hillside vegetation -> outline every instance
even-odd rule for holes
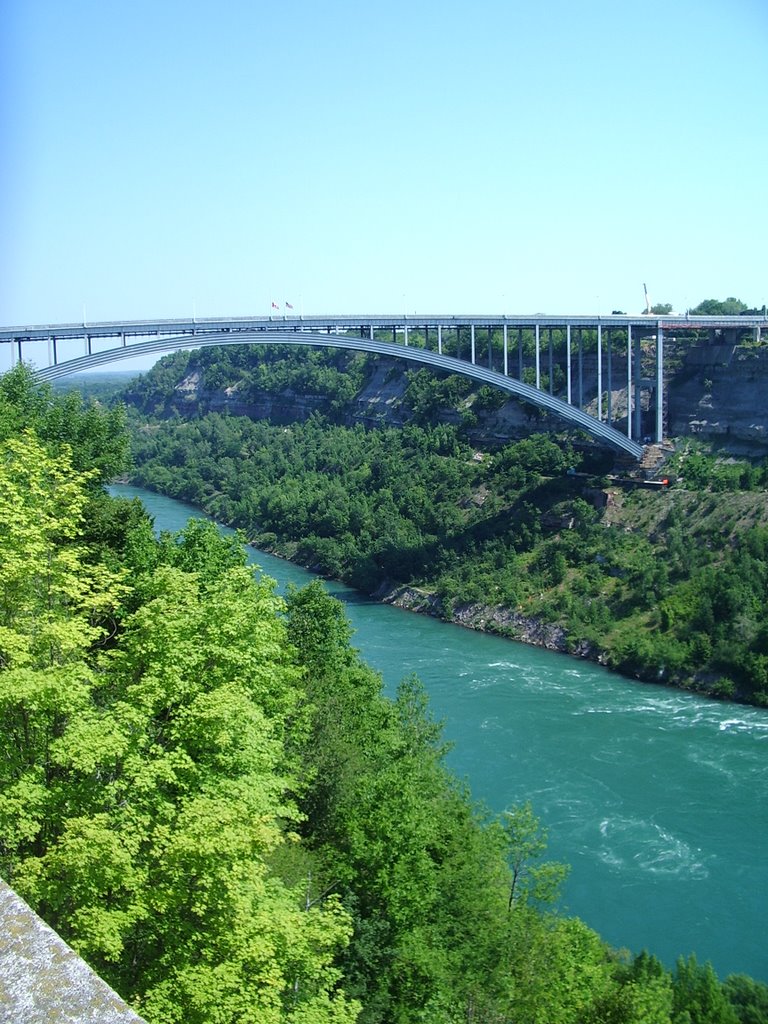
[[[463,623],[593,657],[624,673],[758,704],[768,704],[768,512],[766,463],[718,459],[689,440],[665,467],[676,481],[670,490],[624,489],[606,476],[612,460],[577,436],[535,435],[505,443],[481,434],[483,414],[498,402],[487,387],[473,393],[466,380],[425,376],[425,371],[406,371],[397,417],[405,426],[372,428],[355,421],[355,396],[373,371],[364,358],[315,351],[307,364],[304,354],[211,349],[169,357],[125,394],[133,409],[134,481],[193,503],[221,521],[240,527],[257,546],[285,555],[328,576]],[[266,394],[282,414],[279,423],[213,410],[222,394],[253,403]],[[292,397],[304,418],[289,420]]]
[[[23,367],[0,378],[0,868],[4,878],[151,1024],[281,1024],[524,1022],[532,1024],[733,1024],[767,1020],[768,989],[742,975],[719,982],[710,965],[681,957],[672,973],[650,954],[615,954],[580,920],[565,918],[554,909],[563,867],[544,861],[545,840],[528,804],[489,820],[445,768],[443,743],[417,679],[404,679],[394,702],[382,697],[380,678],[354,652],[342,607],[316,583],[278,599],[271,580],[246,566],[242,546],[201,520],[157,540],[141,503],[108,498],[102,484],[128,466],[121,414],[34,389]]]

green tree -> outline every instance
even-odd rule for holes
[[[11,670],[52,668],[82,659],[85,652],[102,637],[109,626],[105,621],[126,589],[120,575],[89,559],[88,548],[80,541],[90,482],[95,472],[74,473],[70,451],[64,447],[53,460],[32,431],[26,430],[18,437],[6,440],[0,447],[0,665]]]
[[[670,1024],[673,999],[671,975],[656,957],[643,951],[634,958],[631,964],[626,965],[619,959],[614,970],[616,986],[607,992],[605,996],[597,1001],[585,1019],[592,1024]]]
[[[581,1024],[594,1018],[593,1009],[608,1001],[614,991],[613,968],[605,946],[596,934],[578,919],[560,919],[550,915],[535,915],[530,908],[522,908],[517,927],[512,934],[509,949],[510,994],[506,1019],[526,1021],[532,1024]]]
[[[710,963],[700,965],[693,954],[687,958],[679,957],[673,976],[673,1024],[738,1024],[738,1018]]]
[[[691,315],[707,315],[711,316],[728,315],[726,316],[738,315],[747,310],[747,304],[734,297],[729,297],[724,300],[707,299],[700,302],[697,306],[690,310]]]
[[[227,569],[246,566],[246,558],[242,534],[222,533],[213,522],[200,519],[192,519],[176,534],[163,534],[161,538],[160,559],[186,572],[193,572],[207,583],[220,578]]]
[[[119,404],[106,409],[94,401],[85,403],[77,390],[56,395],[49,386],[38,385],[31,370],[24,363],[0,376],[0,439],[17,436],[25,429],[32,429],[53,453],[67,452],[72,467],[79,472],[88,471],[92,486],[107,482],[125,470],[129,463],[129,448],[124,407]]]
[[[757,981],[745,975],[736,974],[728,976],[723,984],[724,991],[739,1020],[739,1024],[768,1024],[768,985]]]
[[[502,820],[507,839],[511,878],[508,904],[511,909],[532,899],[550,903],[557,897],[559,888],[567,876],[567,866],[553,862],[540,863],[539,859],[546,849],[546,833],[535,816],[530,801],[503,813]]]
[[[0,771],[0,850],[4,877],[150,1021],[172,1020],[353,1021],[358,1009],[340,990],[334,959],[349,937],[349,918],[332,895],[313,906],[270,870],[270,860],[281,847],[299,842],[294,830],[300,817],[289,792],[301,790],[287,736],[296,744],[303,731],[298,675],[279,615],[281,605],[269,580],[256,581],[250,569],[215,562],[217,550],[201,528],[187,531],[189,570],[162,565],[152,572],[143,604],[122,621],[119,643],[99,653],[111,612],[128,588],[121,575],[105,567],[81,537],[91,475],[74,473],[65,448],[53,459],[31,432],[4,442],[0,454],[0,740],[4,754]]]

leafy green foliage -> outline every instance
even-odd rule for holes
[[[101,565],[88,564],[88,551],[78,540],[87,502],[86,489],[95,472],[76,474],[68,450],[62,450],[54,461],[31,431],[24,431],[19,437],[4,441],[0,450],[0,665],[11,670],[53,668],[77,659],[104,634],[104,622],[124,589],[118,576]]]
[[[492,821],[445,768],[445,746],[418,679],[404,679],[393,702],[382,697],[381,680],[357,655],[342,607],[316,582],[279,600],[271,581],[246,567],[241,546],[208,523],[192,522],[179,534],[155,539],[146,513],[134,502],[113,502],[94,487],[100,470],[81,470],[91,440],[74,432],[76,448],[34,432],[49,414],[48,397],[20,374],[6,382],[0,413],[7,432],[0,449],[0,864],[4,876],[151,1022],[326,1024],[521,1020],[549,1024],[757,1024],[765,1018],[765,987],[737,975],[721,986],[710,966],[681,958],[673,975],[645,953],[627,964],[581,921],[563,918],[552,909],[564,868],[544,862],[545,838],[528,803]],[[546,475],[573,458],[534,438],[490,464],[500,480],[520,470],[525,499],[508,484],[528,532],[516,525],[517,556],[490,522],[460,510],[454,529],[466,518],[474,544],[497,569],[521,556],[528,572],[558,588],[578,564],[597,577],[595,511],[575,494],[556,506],[569,531],[542,536],[534,525],[546,505]],[[477,465],[450,430],[404,432],[416,466],[433,467],[429,490],[406,489],[397,452],[380,445],[377,462],[350,461],[360,480],[379,477],[391,510],[406,504],[425,521],[435,494],[477,493]],[[757,530],[737,557],[742,593],[708,575],[713,614],[728,618],[762,582],[768,535]],[[317,430],[308,432],[317,466],[333,460],[340,477],[351,454],[368,453],[362,430],[342,449],[324,446]],[[650,581],[645,551],[615,541],[609,551],[614,568]],[[227,423],[211,422],[211,459],[242,449],[243,437]],[[670,625],[709,611],[699,590],[666,607]],[[768,649],[763,629],[754,650]]]
[[[754,493],[756,503],[767,472],[764,465],[719,460],[690,445],[673,466],[694,498],[684,519],[671,492],[645,497],[669,508],[665,521],[646,531],[633,529],[631,516],[624,528],[606,529],[595,497],[604,493],[606,481],[576,474],[583,456],[549,436],[536,435],[480,453],[468,444],[460,427],[434,423],[441,409],[462,410],[470,399],[465,380],[409,370],[406,399],[415,421],[402,429],[368,429],[330,424],[316,415],[288,426],[214,413],[188,420],[166,420],[135,431],[136,481],[150,488],[197,503],[216,518],[240,527],[255,543],[369,592],[404,584],[434,596],[434,606],[449,618],[468,605],[503,634],[516,636],[518,615],[563,625],[570,650],[601,652],[615,669],[658,681],[705,687],[713,696],[768,702],[768,660],[762,639],[760,610],[768,597],[759,538],[768,511],[753,503],[752,525],[723,518],[716,495]],[[245,355],[205,365],[228,375],[270,373],[273,386],[294,387],[296,360],[283,367],[270,352],[263,367]],[[714,509],[697,532],[707,501]],[[628,511],[640,497],[626,498]]]
[[[173,545],[181,567],[161,565],[153,571],[144,603],[122,620],[120,642],[102,655],[95,646],[105,627],[98,623],[126,589],[124,580],[99,565],[91,567],[78,536],[87,480],[76,478],[67,462],[53,461],[31,435],[5,443],[0,473],[3,613],[0,688],[4,751],[0,808],[0,848],[5,876],[97,968],[152,1019],[208,1020],[215,1007],[220,1020],[238,1019],[242,1012],[262,1020],[352,1020],[356,1009],[334,992],[339,975],[331,960],[348,935],[348,917],[331,897],[321,906],[303,909],[297,895],[270,872],[267,861],[290,837],[301,816],[288,792],[300,789],[286,736],[295,744],[303,729],[298,681],[271,584],[234,561],[229,541],[215,542],[206,525],[190,526]]]
[[[729,297],[724,300],[707,299],[701,302],[689,311],[693,315],[716,316],[721,315],[733,316],[746,312],[748,308],[746,303],[734,297]]]
[[[46,387],[36,387],[32,372],[22,363],[0,377],[0,440],[17,436],[23,429],[33,429],[54,453],[68,451],[74,470],[89,471],[94,483],[106,483],[128,467],[128,446],[125,428],[125,411],[121,404],[105,408],[93,400],[85,404],[78,391],[57,393]]]
[[[723,987],[726,995],[737,1016],[739,1024],[768,1024],[768,985],[756,981],[745,975],[731,975],[726,978]]]
[[[699,491],[726,492],[757,491],[764,490],[768,481],[768,460],[764,459],[756,462],[731,458],[726,459],[707,452],[700,446],[688,442],[683,449],[670,463],[670,470],[680,476],[680,481],[686,489]]]
[[[567,867],[553,862],[541,864],[538,860],[546,848],[546,835],[535,817],[530,802],[503,813],[502,820],[507,838],[510,858],[511,880],[509,899],[510,909],[530,899],[551,902],[555,899],[559,887],[567,875]]]
[[[686,959],[682,957],[678,959],[673,977],[673,1021],[677,1024],[738,1024],[738,1018],[710,963],[699,965],[694,955]]]
[[[431,422],[443,408],[458,408],[460,404],[470,393],[472,386],[470,381],[465,377],[457,375],[442,377],[426,369],[407,372],[408,385],[404,397],[405,402],[412,409],[416,423],[425,424]]]

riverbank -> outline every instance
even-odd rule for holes
[[[623,678],[692,693],[715,701],[750,706],[756,706],[739,691],[725,692],[718,688],[718,677],[710,672],[684,684],[653,671],[649,672],[639,663],[623,663],[619,668],[606,649],[586,639],[573,639],[563,625],[499,605],[448,600],[424,588],[384,580],[367,595],[376,601],[478,632],[568,656],[576,660],[588,660]],[[246,542],[254,548],[301,567],[323,578],[346,584],[347,580],[340,580],[330,576],[310,560],[304,560],[297,556],[301,544],[282,544],[277,539],[266,545],[249,538]],[[203,509],[195,506],[204,515],[227,527],[238,529],[237,523],[218,520]]]
[[[682,683],[654,671],[648,671],[639,663],[623,662],[619,667],[606,649],[586,639],[574,639],[563,625],[502,606],[483,603],[448,600],[425,588],[384,580],[367,595],[375,601],[471,630],[597,664],[624,679],[696,694],[714,701],[754,707],[759,705],[737,690],[725,692],[718,685],[719,677],[712,673],[701,673],[695,679]],[[278,542],[263,546],[249,539],[250,546],[287,561],[321,577],[339,583],[349,583],[330,576],[313,563],[295,556],[301,545],[282,545]],[[228,527],[237,528],[234,523],[223,523]]]
[[[616,948],[649,949],[672,969],[678,956],[694,951],[701,963],[710,960],[721,977],[737,971],[767,981],[765,950],[760,940],[768,882],[761,832],[754,823],[765,819],[767,795],[765,749],[768,721],[762,710],[702,699],[694,694],[633,681],[591,662],[548,652],[543,646],[513,643],[477,630],[455,628],[431,614],[407,614],[391,604],[357,597],[351,588],[328,581],[329,592],[343,601],[361,657],[381,674],[386,694],[394,696],[401,681],[415,674],[427,690],[434,721],[443,723],[451,771],[470,786],[474,797],[496,813],[529,799],[548,833],[548,857],[572,865],[564,893],[564,910],[585,920]],[[179,531],[196,512],[191,506],[141,489],[115,488],[119,496],[142,498],[158,530]],[[247,557],[277,582],[278,591],[305,585],[312,578],[294,562],[249,548]]]
[[[658,686],[662,685],[722,702],[755,706],[750,702],[735,695],[729,698],[713,689],[717,679],[713,677],[694,686],[680,686],[649,675],[638,666],[633,670],[617,671],[611,664],[607,653],[596,645],[584,640],[572,641],[564,627],[502,607],[473,603],[457,604],[446,609],[443,602],[435,595],[414,587],[384,585],[371,596],[383,603],[416,613],[429,615],[445,622],[582,660],[587,660],[606,668],[617,676]]]
[[[445,610],[442,601],[435,595],[414,587],[384,587],[371,596],[378,600],[404,609],[434,616],[444,622],[511,640],[563,654],[586,658],[600,665],[605,665],[605,659],[595,646],[583,640],[573,644],[569,643],[567,631],[563,627],[507,608],[475,602],[466,602],[454,605]]]
[[[592,661],[603,666],[608,665],[605,656],[596,646],[585,641],[570,642],[566,628],[504,607],[472,602],[446,602],[433,592],[416,587],[385,580],[367,596],[377,601],[415,613],[426,615],[448,623],[550,651]],[[299,566],[325,579],[332,579],[317,566],[296,557],[297,545],[281,545],[279,541],[263,546],[252,539],[246,539],[246,543],[256,550],[261,550],[272,556]],[[193,505],[203,516],[231,529],[240,529],[237,523],[218,519],[202,508]],[[134,483],[128,475],[115,480],[116,484],[142,487],[164,497],[169,497],[158,490]],[[348,582],[343,580],[335,580],[338,584]]]
[[[466,602],[447,606],[435,594],[406,585],[394,585],[385,583],[371,596],[375,599],[416,613],[427,614],[453,624],[559,653],[564,653],[604,664],[604,658],[594,646],[584,641],[573,644],[569,643],[567,632],[562,626],[544,621],[503,607],[488,605],[476,602]]]

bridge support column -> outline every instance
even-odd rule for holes
[[[566,377],[567,399],[568,405],[572,404],[572,378],[571,355],[571,326],[569,323],[566,328]]]
[[[471,362],[474,366],[476,362],[476,346],[475,327],[473,323],[471,326]]]
[[[505,323],[503,327],[503,372],[505,376],[508,376],[508,325]]]
[[[522,382],[523,376],[523,329],[518,327],[518,363],[519,367],[518,378]]]
[[[607,400],[606,421],[609,427],[612,425],[612,335],[612,329],[607,329],[606,354],[607,390]]]
[[[579,394],[578,407],[581,411],[583,408],[583,330],[580,326],[578,329],[578,388]]]
[[[442,326],[439,325],[437,329],[438,333],[438,354],[442,355]]]
[[[663,418],[663,409],[664,395],[663,384],[664,380],[663,367],[663,345],[664,343],[662,326],[660,322],[657,326],[656,349],[656,420],[655,428],[656,440],[658,444],[662,444],[664,427]]]
[[[540,390],[541,378],[540,351],[540,327],[538,323],[535,326],[535,387]]]
[[[373,341],[374,339],[374,328],[372,324],[369,327],[369,340]]]
[[[602,421],[602,364],[602,325],[598,323],[597,330],[597,417],[598,421]]]
[[[551,326],[548,329],[548,362],[549,384],[549,391],[550,395],[554,395],[554,378],[553,347],[553,330]]]
[[[488,369],[493,371],[493,356],[492,341],[493,331],[491,326],[488,326],[488,336],[487,340],[488,344]]]
[[[632,330],[630,325],[627,329],[627,434],[628,438],[632,439],[632,398],[633,394],[632,389],[632,360],[633,356],[632,349]]]
[[[642,441],[642,407],[641,396],[642,374],[642,363],[641,340],[639,331],[634,339],[635,379],[634,385],[635,389],[635,404],[634,411],[635,415],[634,436],[636,440]]]
[[[408,324],[404,325],[404,343],[407,348],[409,344],[408,337],[408,329],[409,331]]]

